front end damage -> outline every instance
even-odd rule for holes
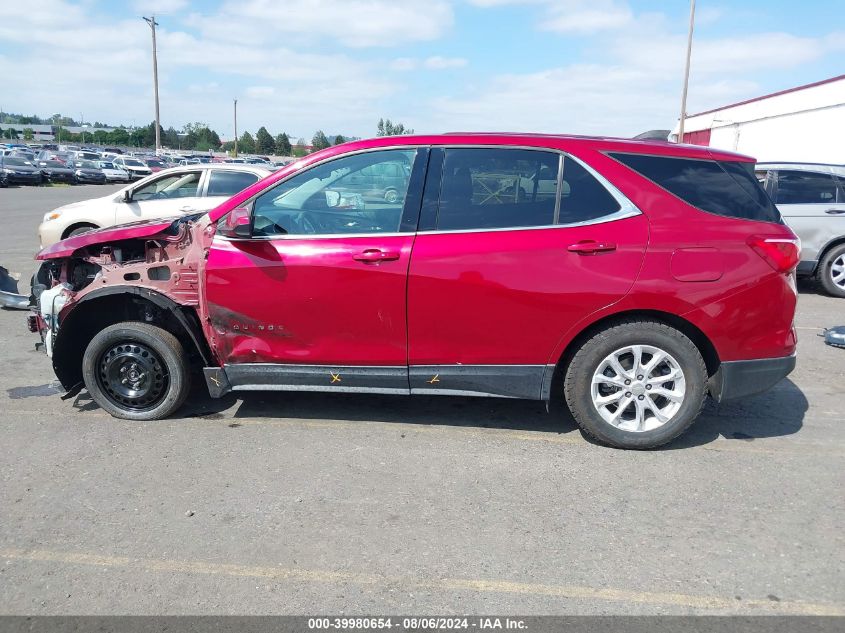
[[[33,279],[28,328],[42,337],[40,344],[52,360],[55,373],[65,389],[72,392],[81,385],[81,359],[88,344],[96,333],[111,324],[126,321],[137,321],[155,324],[175,334],[203,366],[213,363],[202,329],[200,274],[214,229],[205,216],[187,216],[178,220],[141,223],[87,233],[58,243],[40,253],[37,258],[43,262]]]

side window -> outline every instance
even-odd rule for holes
[[[556,206],[559,154],[545,151],[491,148],[446,149],[436,229],[443,230],[512,228],[553,225]]]
[[[183,198],[196,196],[200,178],[200,172],[189,172],[185,173],[172,174],[149,183],[133,192],[132,199],[138,201]]]
[[[210,197],[215,196],[223,196],[230,197],[256,182],[260,178],[256,175],[249,172],[214,170],[209,170],[209,181],[206,195]]]
[[[812,204],[835,203],[837,195],[837,185],[833,175],[793,170],[779,170],[777,176],[776,204]]]
[[[277,185],[256,199],[253,210],[253,234],[266,236],[290,234],[295,235],[315,235],[398,232],[400,228],[405,198],[408,191],[411,171],[417,152],[415,147],[404,150],[387,150],[361,153],[336,159],[306,170]],[[392,178],[385,178],[374,175],[386,166],[392,165],[403,175]]]
[[[780,214],[756,178],[753,163],[709,160],[638,154],[610,153],[609,155],[688,204],[706,212],[733,218],[782,223]]]
[[[621,209],[621,205],[605,187],[584,167],[574,159],[567,157],[564,162],[559,219],[559,224],[570,224],[591,221],[617,212]]]

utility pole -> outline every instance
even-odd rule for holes
[[[677,140],[678,143],[683,143],[684,129],[688,88],[690,65],[693,34],[694,27],[695,5],[695,0],[691,0],[690,5],[690,14],[686,55],[684,79],[682,94],[681,109],[679,123],[679,130]]]
[[[160,128],[159,99],[157,65],[156,30],[157,23],[153,14],[151,18],[143,17],[150,27],[152,32],[152,48],[153,70],[155,108],[155,148],[157,155],[161,149]]]
[[[234,158],[238,157],[238,145],[237,122],[237,99],[234,99]]]

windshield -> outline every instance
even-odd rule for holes
[[[125,158],[124,163],[129,166],[143,167],[145,166],[141,161],[133,159],[126,159]]]
[[[74,164],[77,168],[92,169],[98,169],[96,163],[89,161],[78,161]]]
[[[99,167],[103,169],[115,169],[114,165],[112,163],[108,162],[102,162],[102,160],[99,164]]]
[[[61,168],[65,167],[65,165],[59,161],[52,160],[48,160],[43,163],[48,167],[57,168]]]
[[[10,157],[6,156],[3,160],[5,165],[20,166],[30,166],[33,164],[28,161],[20,158]]]
[[[157,160],[147,160],[146,162],[148,166],[153,167],[161,167],[163,168],[167,166],[161,161]]]

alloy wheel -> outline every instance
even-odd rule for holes
[[[606,422],[624,431],[637,432],[651,431],[668,423],[678,412],[683,404],[686,392],[686,382],[683,370],[675,358],[667,352],[651,345],[630,345],[612,352],[600,362],[592,377],[591,392],[593,406]]]

